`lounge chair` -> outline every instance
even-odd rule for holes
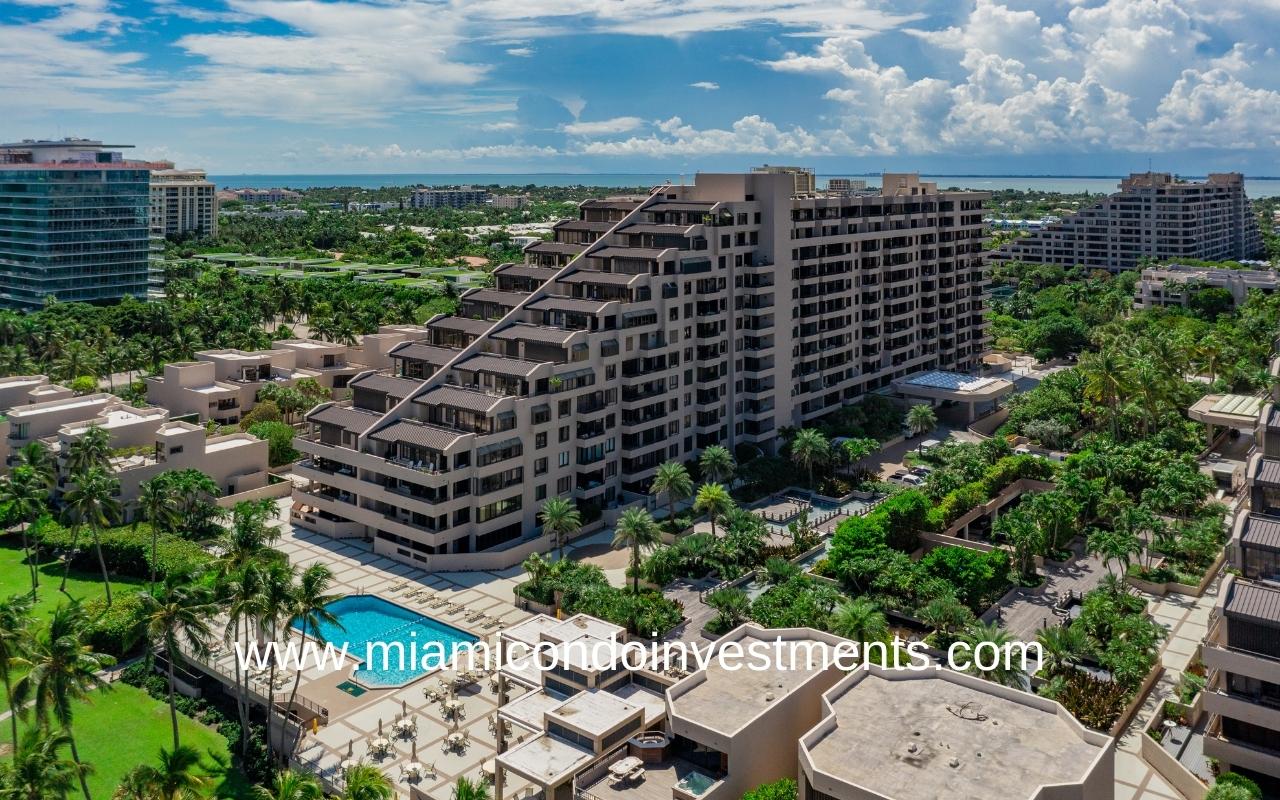
[[[478,611],[471,611],[466,617],[466,621],[470,623],[475,623],[485,619],[486,615],[482,612]]]

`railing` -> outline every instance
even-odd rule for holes
[[[301,695],[293,696],[293,705],[299,706],[315,714],[322,724],[327,724],[329,719],[329,713],[327,708]],[[289,705],[291,692],[280,692],[273,695],[273,704],[285,710],[296,722],[300,723],[304,721],[295,714]]]

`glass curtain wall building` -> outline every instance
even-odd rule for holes
[[[0,146],[0,306],[23,309],[40,308],[50,295],[61,301],[102,302],[129,296],[146,296],[150,248],[149,233],[150,171],[157,165],[121,159],[118,152],[104,150],[102,143],[73,140],[56,142],[27,142]]]

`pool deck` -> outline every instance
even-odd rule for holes
[[[464,711],[458,730],[468,733],[471,741],[462,753],[444,751],[443,742],[450,729],[438,703],[428,703],[422,688],[438,686],[435,672],[398,688],[371,688],[357,699],[337,688],[354,670],[354,664],[340,671],[321,672],[314,667],[304,669],[298,696],[325,707],[330,721],[315,732],[304,732],[295,758],[321,774],[336,775],[349,749],[358,760],[367,756],[369,742],[376,737],[380,720],[386,737],[392,738],[391,724],[406,710],[417,717],[418,761],[435,765],[436,777],[420,780],[415,787],[436,800],[447,800],[458,777],[481,778],[480,764],[496,756],[496,741],[488,729],[488,718],[497,711],[497,698],[486,679],[459,692]],[[368,545],[358,540],[336,540],[289,525],[289,499],[280,501],[280,538],[276,545],[300,569],[322,563],[334,572],[331,594],[372,594],[487,641],[497,641],[497,631],[532,616],[512,606],[512,591],[523,572],[517,567],[499,572],[431,573],[373,554]],[[399,797],[408,798],[411,784],[402,775],[402,766],[411,760],[412,740],[393,738],[393,755],[372,762],[391,779]],[[453,613],[403,597],[416,588],[425,588],[463,608]],[[473,611],[502,620],[502,625],[487,630],[465,619]],[[216,659],[220,668],[234,669],[230,651]],[[394,593],[392,587],[406,581],[412,585]],[[522,786],[508,785],[506,792],[524,791]],[[288,693],[293,681],[275,691]],[[521,692],[513,689],[512,699]]]

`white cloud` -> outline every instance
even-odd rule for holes
[[[527,47],[514,47],[506,49],[506,54],[516,57],[531,57],[536,52],[533,48]]]
[[[826,144],[799,126],[784,130],[757,115],[749,115],[738,120],[728,129],[697,129],[676,117],[657,123],[657,130],[650,135],[633,137],[623,140],[586,142],[576,149],[576,153],[582,155],[617,156],[644,156],[657,158],[694,155],[775,153],[802,156],[825,154],[830,152]]]
[[[645,121],[639,117],[631,116],[622,116],[609,119],[596,121],[580,121],[564,125],[562,130],[569,135],[590,137],[628,132],[642,126]]]
[[[700,81],[689,84],[690,87],[711,91],[718,90],[720,87],[718,83],[710,81]]]

